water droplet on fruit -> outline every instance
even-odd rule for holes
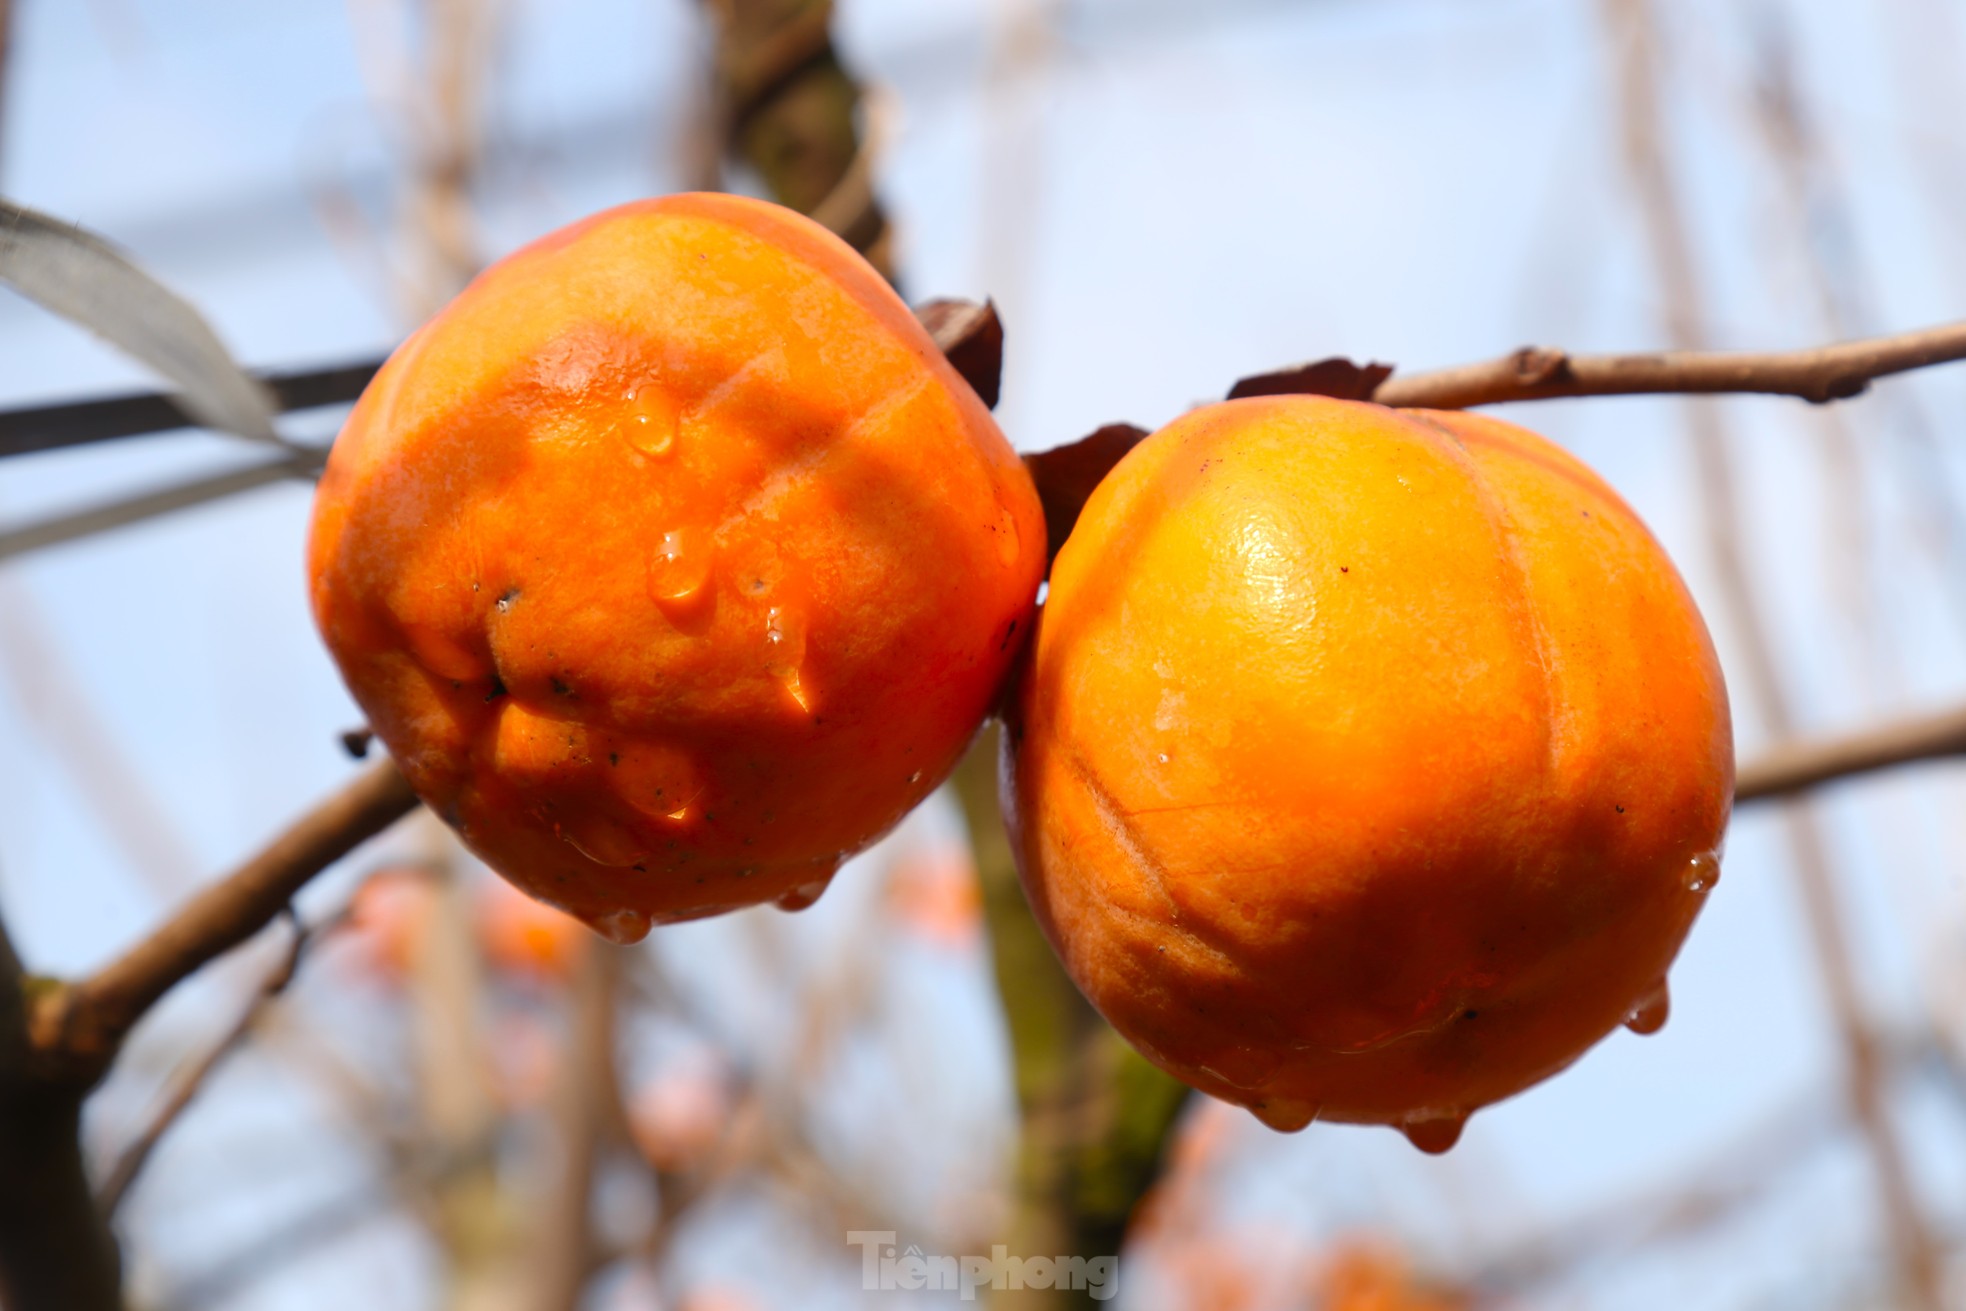
[[[1648,1035],[1658,1032],[1667,1022],[1670,1011],[1670,1001],[1667,983],[1663,979],[1640,1000],[1624,1021],[1624,1026],[1637,1035]]]
[[[649,386],[640,388],[630,393],[626,412],[618,423],[617,431],[632,448],[649,457],[662,458],[670,454],[675,444],[679,422],[677,411],[656,387]]]
[[[1704,893],[1716,885],[1720,876],[1720,862],[1715,853],[1701,853],[1690,860],[1683,874],[1684,884],[1688,891],[1695,893]]]
[[[647,582],[649,594],[659,607],[671,612],[684,608],[700,597],[710,576],[715,552],[714,541],[706,530],[698,528],[683,528],[664,532],[648,560]]]
[[[623,909],[593,917],[586,921],[594,931],[614,944],[626,946],[641,942],[651,930],[651,920],[647,914],[631,909]]]
[[[920,770],[915,770],[909,774],[907,781],[909,785],[918,784],[921,780],[924,773]]]
[[[766,672],[781,684],[800,710],[810,714],[812,709],[812,699],[803,679],[805,637],[803,625],[794,613],[784,607],[774,606],[768,610],[766,626]]]
[[[1435,1155],[1446,1153],[1458,1142],[1466,1122],[1466,1114],[1456,1110],[1429,1110],[1415,1113],[1398,1126],[1413,1145],[1424,1153]]]
[[[594,816],[574,824],[555,826],[556,834],[583,856],[597,864],[613,868],[629,867],[640,861],[646,853],[646,846],[628,828],[607,818]]]
[[[1157,754],[1157,763],[1165,765],[1169,762],[1170,758],[1169,753],[1162,752]]]
[[[817,902],[829,886],[830,878],[813,881],[800,885],[779,896],[774,903],[779,909],[789,912],[797,912],[805,909]]]
[[[1204,1072],[1237,1089],[1250,1090],[1260,1088],[1275,1075],[1280,1064],[1280,1057],[1275,1051],[1253,1046],[1242,1046],[1221,1051],[1212,1056],[1202,1068]]]
[[[995,535],[1000,562],[1006,566],[1014,565],[1019,556],[1021,541],[1015,517],[1007,507],[1000,510],[997,528]]]
[[[1320,1110],[1318,1104],[1302,1100],[1283,1098],[1267,1098],[1250,1106],[1250,1110],[1260,1121],[1273,1130],[1283,1133],[1301,1132],[1315,1120]]]

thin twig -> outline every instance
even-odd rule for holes
[[[1804,803],[1786,806],[1782,818],[1806,921],[1833,1023],[1842,1044],[1845,1090],[1868,1153],[1901,1296],[1922,1311],[1937,1311],[1943,1302],[1936,1248],[1890,1114],[1888,1075],[1860,989],[1837,887],[1836,873],[1818,815]],[[1620,40],[1621,113],[1627,161],[1658,274],[1669,338],[1685,349],[1704,347],[1706,314],[1689,236],[1666,148],[1655,45],[1657,35],[1651,0],[1603,0],[1608,30]],[[1761,614],[1738,527],[1733,450],[1719,410],[1711,406],[1691,406],[1687,418],[1719,593],[1734,621],[1746,677],[1739,681],[1765,728],[1780,736],[1791,732],[1794,720],[1772,639]],[[1902,368],[1943,359],[1945,343],[1930,340],[1906,348]],[[1891,370],[1893,361],[1873,357],[1865,367],[1879,374]]]
[[[310,879],[414,808],[418,799],[392,760],[375,765],[305,815],[233,873],[197,893],[157,929],[93,976],[73,985],[51,989],[38,997],[31,1016],[34,1046],[53,1074],[92,1083],[101,1075],[126,1033],[166,991],[210,960],[251,937],[279,914]]]
[[[1738,770],[1735,794],[1737,804],[1790,795],[1827,783],[1909,763],[1966,756],[1966,705],[1938,712],[1896,720],[1838,737],[1799,741],[1774,747]]]
[[[262,981],[231,1027],[198,1059],[181,1072],[170,1093],[146,1127],[125,1146],[96,1194],[99,1207],[105,1215],[113,1216],[165,1134],[176,1123],[218,1067],[243,1044],[270,1003],[284,991],[295,975],[304,948],[320,932],[303,927],[295,918],[288,947]]]
[[[0,531],[0,561],[40,549],[88,537],[281,482],[318,476],[324,456],[311,453],[284,456],[215,475],[208,475]]]
[[[1791,351],[1757,352],[1675,351],[1631,354],[1573,355],[1560,349],[1527,347],[1495,360],[1389,378],[1372,393],[1374,401],[1395,407],[1455,409],[1508,402],[1598,396],[1653,394],[1757,394],[1791,396],[1819,404],[1858,396],[1875,379],[1966,358],[1966,320],[1889,336],[1861,339]]]

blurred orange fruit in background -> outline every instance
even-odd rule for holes
[[[1313,1280],[1313,1307],[1318,1311],[1468,1311],[1474,1299],[1457,1289],[1429,1283],[1416,1275],[1399,1249],[1388,1242],[1353,1238],[1335,1245],[1320,1262]]]
[[[1320,1119],[1399,1125],[1424,1150],[1446,1150],[1468,1114],[1560,1070],[1623,1021],[1648,1030],[1663,1021],[1665,974],[1713,882],[1732,791],[1731,733],[1722,676],[1695,605],[1660,547],[1617,495],[1578,460],[1530,432],[1492,419],[1303,397],[1234,401],[1193,411],[1139,444],[1098,488],[1056,560],[1038,634],[1005,742],[1013,836],[1028,897],[1074,979],[1117,1029],[1167,1071],[1286,1130]]]
[[[570,916],[523,894],[502,879],[484,879],[476,887],[475,912],[477,935],[488,964],[502,973],[536,981],[557,983],[567,981],[590,938],[584,927]]]
[[[317,497],[308,559],[315,617],[352,693],[421,796],[498,873],[623,942],[665,922],[767,901],[809,905],[844,858],[886,831],[944,778],[978,726],[1029,626],[1046,554],[1043,520],[1031,481],[985,408],[892,289],[843,242],[790,210],[728,195],[680,195],[614,208],[547,237],[495,264],[397,351],[364,394],[336,443]]]
[[[723,1138],[734,1110],[734,1090],[728,1073],[706,1062],[682,1062],[661,1070],[630,1097],[627,1110],[631,1134],[644,1159],[664,1174],[688,1174],[702,1164]]]
[[[887,894],[888,911],[903,929],[937,946],[953,950],[978,945],[982,930],[982,898],[973,856],[967,843],[950,840],[910,846],[898,854],[890,872]]]
[[[413,970],[433,918],[441,912],[442,889],[436,872],[416,864],[383,865],[364,877],[349,902],[347,939],[354,945],[360,969],[391,985],[401,983]]]

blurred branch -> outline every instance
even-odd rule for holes
[[[204,476],[77,511],[60,514],[0,532],[0,561],[47,547],[82,539],[291,479],[318,477],[324,455],[312,453],[286,456],[219,474]]]
[[[1817,816],[1806,804],[1791,804],[1782,815],[1806,920],[1832,1019],[1843,1049],[1846,1095],[1867,1149],[1900,1294],[1921,1311],[1938,1311],[1943,1303],[1940,1266],[1930,1227],[1917,1196],[1888,1106],[1888,1074],[1859,987],[1828,847]],[[1704,347],[1706,312],[1665,138],[1656,47],[1658,33],[1651,0],[1602,0],[1606,31],[1617,43],[1621,117],[1627,164],[1660,284],[1669,339],[1684,349]],[[1720,597],[1735,625],[1746,676],[1737,682],[1765,727],[1781,738],[1793,733],[1793,718],[1772,639],[1760,612],[1739,527],[1731,442],[1716,407],[1691,405],[1686,412]],[[1944,351],[1930,340],[1906,351],[1906,368],[1933,361]]]
[[[170,918],[109,965],[77,984],[47,986],[38,994],[29,1015],[31,1040],[45,1077],[87,1088],[100,1077],[129,1029],[171,987],[215,957],[246,940],[272,920],[312,877],[413,809],[418,801],[393,761],[383,761],[313,809],[233,873],[195,894]]]
[[[551,1182],[530,1226],[534,1247],[528,1267],[538,1286],[530,1304],[534,1311],[576,1311],[593,1267],[594,1242],[591,1203],[596,1167],[618,1091],[618,1073],[615,1060],[616,1004],[621,965],[621,949],[597,941],[584,944],[570,991],[571,1031],[550,1110],[555,1147]]]
[[[7,104],[9,99],[14,11],[12,0],[0,0],[0,185],[4,184],[4,147],[8,117]]]
[[[1735,794],[1736,804],[1794,794],[1829,782],[1910,763],[1966,756],[1966,705],[1947,710],[1897,720],[1842,736],[1792,742],[1775,746],[1738,769]]]
[[[863,94],[838,57],[831,36],[832,0],[703,0],[717,26],[717,65],[721,113],[728,151],[755,170],[774,200],[823,220],[893,282],[890,228],[871,186],[872,157],[855,122]]]
[[[1132,1211],[1159,1172],[1164,1148],[1189,1090],[1145,1061],[1098,1016],[1066,974],[1024,901],[999,805],[997,783],[998,728],[993,722],[977,739],[952,780],[968,825],[982,889],[994,969],[1008,1027],[1021,1122],[1016,1171],[1018,1209],[1008,1243],[1013,1252],[1092,1256],[1119,1253]],[[1087,1297],[1061,1289],[1048,1293],[1026,1292],[1022,1304],[1078,1305]]]
[[[113,1216],[164,1135],[185,1111],[220,1064],[243,1044],[269,1004],[290,985],[305,947],[318,931],[309,931],[296,919],[287,949],[259,985],[237,1019],[203,1056],[184,1069],[150,1123],[120,1153],[97,1192],[98,1206],[106,1216]]]
[[[42,611],[37,591],[16,574],[0,573],[0,610],[7,618],[0,626],[0,670],[21,712],[92,812],[99,829],[161,899],[174,899],[195,882],[201,868],[175,817],[154,792],[115,731],[96,710],[84,675]]]

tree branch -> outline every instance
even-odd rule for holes
[[[1738,769],[1735,796],[1737,804],[1790,795],[1827,783],[1904,764],[1966,755],[1966,705],[1946,710],[1897,720],[1841,736],[1778,745]]]
[[[295,975],[304,948],[317,935],[296,922],[288,948],[263,980],[232,1026],[201,1056],[179,1075],[166,1099],[147,1125],[125,1146],[96,1194],[98,1206],[105,1216],[113,1216],[165,1134],[189,1106],[220,1064],[241,1046],[268,1005],[284,991]]]
[[[1759,394],[1792,396],[1818,404],[1858,396],[1875,379],[1966,358],[1966,321],[1913,331],[1786,352],[1670,352],[1577,356],[1558,349],[1527,347],[1496,360],[1389,378],[1372,393],[1374,401],[1395,407],[1456,409],[1514,401],[1639,394]]]
[[[1366,400],[1398,408],[1455,409],[1517,401],[1639,394],[1783,394],[1821,403],[1859,395],[1873,379],[1966,358],[1966,320],[1890,336],[1868,338],[1786,352],[1725,352],[1687,351],[1577,356],[1556,348],[1527,347],[1495,360],[1401,376],[1382,364],[1360,365],[1343,358],[1332,358],[1242,378],[1228,391],[1228,398],[1292,394]],[[1054,555],[1094,486],[1147,432],[1116,422],[1072,443],[1024,457],[1044,501]]]
[[[114,439],[198,427],[197,421],[185,412],[168,392],[138,392],[97,399],[55,403],[0,412],[0,457],[28,454]],[[255,373],[271,392],[277,407],[282,413],[353,402],[384,362],[377,358],[301,371]]]
[[[48,1076],[88,1086],[100,1078],[127,1032],[166,991],[210,960],[246,940],[272,920],[312,877],[416,807],[417,799],[393,761],[384,760],[319,805],[234,872],[194,895],[165,923],[96,974],[76,984],[49,988],[38,995],[28,1014],[32,1044]]]
[[[115,1240],[91,1196],[79,1142],[80,1099],[72,1090],[33,1078],[37,1063],[29,1037],[29,1016],[37,984],[27,978],[4,925],[0,920],[0,1305],[19,1309],[60,1307],[65,1311],[121,1311],[120,1260]]]

